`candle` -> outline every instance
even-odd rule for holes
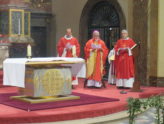
[[[22,34],[21,33],[21,21],[19,17],[18,24],[18,35]]]
[[[30,43],[27,47],[27,57],[31,57],[32,55],[32,49]]]

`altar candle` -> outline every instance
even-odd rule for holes
[[[27,47],[27,57],[31,57],[32,55],[32,49],[30,43]]]
[[[18,35],[22,34],[21,33],[21,20],[19,18],[18,23]]]

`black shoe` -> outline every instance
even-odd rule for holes
[[[127,94],[127,92],[125,91],[120,91],[120,94]]]
[[[92,86],[87,86],[87,88],[92,88],[92,89],[96,87]]]
[[[124,87],[116,87],[119,89],[124,89]]]
[[[129,87],[124,87],[124,89],[132,89]]]

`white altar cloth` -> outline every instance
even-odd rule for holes
[[[48,58],[34,58],[30,59],[24,58],[10,58],[6,59],[3,63],[3,73],[4,71],[3,80],[3,85],[14,86],[20,87],[24,88],[25,86],[25,77],[26,63],[29,62],[44,62],[57,61],[61,61],[74,62],[78,62],[74,64],[61,64],[66,66],[68,66],[67,65],[72,67],[71,70],[73,76],[82,77],[80,78],[85,78],[86,76],[86,71],[85,60],[81,58],[75,58],[57,57],[50,57]]]

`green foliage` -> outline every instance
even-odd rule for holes
[[[149,106],[151,107],[155,107],[156,109],[156,123],[158,124],[162,124],[161,118],[160,114],[161,115],[163,108],[164,104],[163,106],[163,100],[162,102],[161,96],[154,96],[156,97],[151,97],[153,98],[149,99]]]
[[[140,99],[130,98],[128,100],[128,106],[129,110],[128,108],[129,118],[129,124],[134,124],[134,120],[137,114],[137,113],[142,112],[141,109],[141,107],[142,103]]]
[[[151,107],[154,107],[156,110],[156,124],[164,124],[164,106],[161,96],[156,96],[152,97],[147,99],[148,100],[143,100],[136,98],[129,98],[128,101],[128,106],[129,120],[129,124],[134,124],[135,122],[135,118],[137,115],[137,113],[143,112],[145,110]]]

